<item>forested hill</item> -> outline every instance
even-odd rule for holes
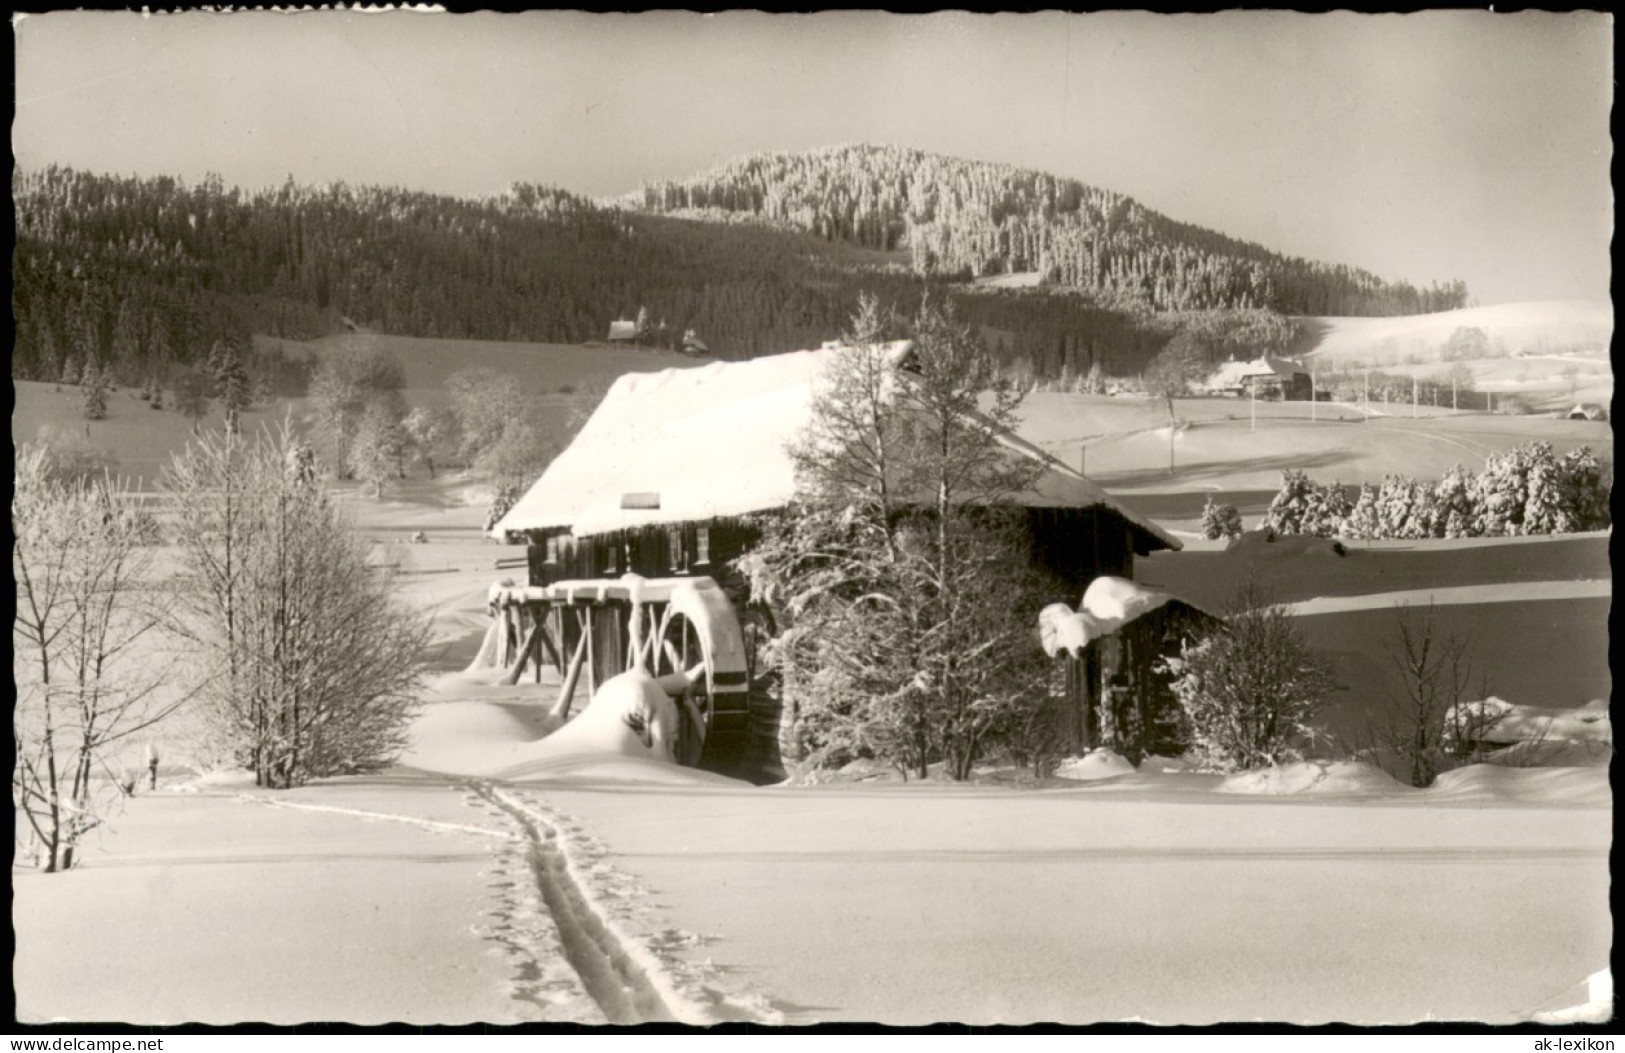
[[[1262,307],[1287,315],[1408,315],[1464,307],[1468,297],[1464,283],[1418,288],[1405,282],[1388,282],[1355,267],[1283,256],[1268,249],[1160,215],[1125,196],[1040,172],[887,146],[849,145],[799,153],[763,153],[737,159],[693,178],[648,186],[627,201],[648,212],[693,215],[743,214],[833,240],[879,250],[908,250],[916,274],[964,278],[1037,271],[1048,282],[1129,300],[1155,311]]]
[[[716,353],[734,359],[816,343],[837,333],[855,305],[860,285],[900,298],[899,285],[918,286],[908,273],[868,275],[858,252],[761,228],[733,229],[607,209],[562,191],[524,186],[484,199],[460,199],[389,188],[294,185],[246,193],[211,179],[191,187],[175,179],[112,177],[53,167],[40,172],[15,172],[16,246],[13,259],[13,307],[17,328],[13,376],[54,380],[68,358],[111,365],[129,383],[174,364],[199,362],[217,340],[244,341],[250,332],[306,340],[347,326],[417,336],[576,343],[605,337],[611,319],[633,317],[641,307],[676,334],[693,327]]]
[[[181,368],[206,361],[217,343],[246,344],[251,333],[304,340],[352,327],[410,336],[577,343],[606,338],[610,321],[644,313],[666,347],[691,328],[717,358],[740,359],[814,345],[839,334],[865,291],[907,312],[928,292],[948,299],[1005,362],[1044,378],[1097,367],[1110,375],[1133,375],[1180,330],[1204,334],[1213,355],[1282,350],[1294,336],[1291,321],[1255,303],[1254,288],[1282,301],[1291,278],[1321,273],[1230,240],[1179,226],[1116,198],[1047,177],[893,151],[857,151],[849,156],[871,162],[867,194],[833,178],[837,164],[739,162],[731,191],[704,192],[708,209],[732,198],[735,222],[717,223],[598,204],[563,191],[524,185],[485,198],[461,199],[392,188],[284,185],[253,192],[224,186],[216,176],[192,186],[175,179],[106,176],[61,168],[14,172],[13,377],[40,381],[75,376],[91,361],[128,386],[164,380]],[[1087,242],[1097,284],[999,291],[957,282],[938,261],[981,236],[993,247],[1026,237],[1028,246],[997,266],[1023,266],[1035,251],[1066,275],[1055,246],[1090,229],[1091,215],[1103,218]],[[994,197],[998,173],[1014,187],[981,225],[954,223]],[[881,159],[918,156],[921,166],[880,185]],[[1324,289],[1295,309],[1352,310]],[[1359,272],[1329,268],[1326,290],[1360,285]],[[795,207],[767,204],[792,186],[798,187]],[[1179,301],[1154,293],[1176,286],[1188,291]],[[1027,218],[1047,212],[1061,218],[1047,227]],[[930,266],[910,267],[902,243]]]

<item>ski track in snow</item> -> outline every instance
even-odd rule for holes
[[[489,886],[499,899],[491,924],[475,928],[479,935],[501,946],[515,968],[510,995],[517,1001],[528,1003],[546,1020],[572,1022],[597,1026],[610,1022],[567,954],[565,938],[533,870],[531,841],[523,836],[514,836],[499,848],[490,876],[496,880]],[[471,806],[481,808],[504,822],[512,822],[512,816],[477,787],[468,787],[467,798]]]
[[[227,793],[223,794],[205,794],[205,796],[224,796],[239,801],[283,808],[335,814],[355,818],[381,820],[406,824],[437,832],[468,833],[506,841],[516,840],[519,836],[509,831],[479,826],[441,822],[417,817],[324,805],[278,800],[257,794],[245,793]]]
[[[520,832],[475,825],[443,822],[414,816],[275,799],[252,793],[218,794],[238,802],[404,824],[437,833],[472,834],[497,843],[493,866],[481,875],[495,879],[488,887],[497,902],[489,923],[470,926],[473,934],[495,945],[515,969],[508,995],[525,1006],[522,1015],[545,1021],[603,1025],[608,1019],[570,962],[564,938],[530,869],[528,840]],[[473,788],[468,794],[470,806],[488,805],[498,820],[509,821],[513,816]]]
[[[471,930],[514,960],[513,996],[541,1019],[594,1025],[675,1022],[702,1026],[730,1020],[782,1025],[784,1016],[761,994],[723,990],[720,970],[712,962],[690,963],[678,953],[706,942],[704,938],[673,927],[642,936],[632,935],[621,922],[633,920],[649,890],[605,862],[606,849],[569,818],[484,782],[465,785],[471,806],[479,807],[518,830],[432,820],[415,816],[276,799],[252,792],[211,794],[244,803],[404,824],[437,833],[472,834],[497,843],[489,888],[498,902],[490,924],[477,925]]]
[[[782,1025],[784,1017],[758,994],[725,993],[715,985],[721,972],[708,961],[698,964],[685,962],[673,952],[705,942],[701,937],[674,928],[641,937],[631,934],[622,923],[633,921],[649,891],[605,862],[606,847],[582,833],[578,825],[566,817],[490,785],[476,785],[474,791],[507,811],[531,838],[530,858],[536,881],[559,927],[566,955],[609,1019],[615,1025],[667,1020],[701,1026],[735,1019]]]

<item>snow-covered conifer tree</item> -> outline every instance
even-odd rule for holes
[[[1574,528],[1564,498],[1560,468],[1547,447],[1543,451],[1545,455],[1532,458],[1526,477],[1523,532],[1529,534],[1548,534],[1569,532]]]
[[[1308,516],[1306,517],[1305,532],[1318,537],[1333,537],[1339,532],[1342,522],[1351,510],[1351,505],[1341,483],[1336,481],[1330,484],[1315,487]]]
[[[899,325],[867,297],[817,393],[808,427],[791,451],[798,471],[798,502],[787,515],[769,524],[762,543],[742,564],[758,601],[776,603],[789,624],[779,646],[786,693],[797,704],[797,737],[816,763],[839,764],[860,755],[881,758],[916,776],[941,759],[952,777],[964,780],[988,742],[1046,701],[1044,663],[1029,627],[1043,599],[1019,536],[1022,517],[1001,515],[999,500],[1030,482],[1034,467],[1008,457],[983,421],[1009,428],[1019,397],[970,330],[929,303],[906,325],[914,340],[909,371],[903,374],[885,340]]]
[[[1451,538],[1471,537],[1476,517],[1473,502],[1473,473],[1460,464],[1449,468],[1434,487],[1434,535]]]
[[[1239,511],[1234,505],[1213,502],[1212,495],[1208,495],[1202,512],[1200,530],[1203,537],[1210,540],[1221,538],[1232,538],[1240,535],[1242,531],[1242,523]]]
[[[1413,536],[1409,533],[1415,521],[1414,507],[1415,487],[1413,480],[1397,475],[1390,475],[1385,478],[1376,498],[1376,512],[1380,528],[1379,536],[1385,538],[1403,538]]]
[[[1338,532],[1345,537],[1353,539],[1372,539],[1382,537],[1382,523],[1378,513],[1378,490],[1369,483],[1361,485],[1360,494],[1352,507],[1339,524]]]
[[[1472,488],[1476,533],[1483,536],[1515,535],[1523,532],[1523,516],[1527,490],[1527,476],[1530,463],[1528,447],[1520,447],[1512,450],[1498,452],[1487,458],[1484,469],[1475,477]]]
[[[95,361],[87,362],[81,381],[82,407],[84,416],[90,420],[103,420],[107,415],[108,396],[111,390],[111,377],[107,371],[98,367]]]
[[[1316,498],[1315,486],[1302,470],[1288,469],[1283,472],[1283,481],[1280,489],[1270,503],[1263,525],[1282,535],[1306,533],[1306,519]]]
[[[1607,528],[1612,522],[1609,508],[1611,475],[1607,465],[1600,461],[1589,447],[1580,447],[1565,454],[1560,461],[1564,507],[1574,530],[1597,530]]]

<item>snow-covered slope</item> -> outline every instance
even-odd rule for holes
[[[1313,340],[1306,357],[1331,365],[1343,360],[1360,359],[1369,364],[1401,364],[1411,356],[1426,361],[1441,361],[1443,348],[1458,329],[1482,329],[1489,348],[1501,354],[1538,353],[1608,349],[1613,328],[1613,305],[1600,301],[1532,301],[1468,308],[1422,315],[1387,317],[1308,317],[1300,319]]]

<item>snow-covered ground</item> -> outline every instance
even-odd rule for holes
[[[1547,781],[1538,804],[1514,794],[1531,772],[1502,769],[1427,792],[1343,784],[1344,793],[1275,797],[1211,791],[1203,777],[1098,782],[1077,790],[1011,793],[932,785],[890,789],[760,790],[695,788],[664,808],[671,795],[561,786],[542,791],[553,805],[581,819],[688,927],[717,938],[706,953],[760,982],[792,1022],[860,1019],[900,1023],[1148,1020],[1168,1024],[1244,1020],[1390,1022],[1448,1018],[1510,1022],[1553,1007],[1547,1000],[1607,966],[1612,937],[1608,906],[1609,807],[1555,802],[1607,799],[1603,769],[1569,771]]]
[[[1164,1023],[1557,1019],[1602,988],[1612,940],[1608,862],[1613,812],[1606,768],[1469,767],[1416,791],[1358,764],[1310,764],[1234,778],[1192,772],[1164,757],[1133,768],[1103,753],[1066,764],[1062,788],[1030,789],[926,783],[759,788],[675,766],[581,732],[573,749],[544,746],[554,684],[505,686],[459,671],[478,650],[497,545],[462,546],[430,537],[400,572],[415,597],[438,608],[439,669],[401,767],[273,794],[230,774],[162,780],[159,792],[130,799],[78,871],[52,876],[14,867],[15,983],[20,1020],[490,1023],[675,1021],[1083,1022],[1140,1019]],[[410,511],[389,505],[390,526],[406,529]]]
[[[492,826],[455,793],[404,783],[368,793],[355,786],[325,787],[277,796],[279,801],[345,808],[358,801],[388,813],[424,813],[447,825],[434,827],[290,807],[275,807],[208,793],[143,796],[133,800],[81,869],[56,876],[13,869],[14,981],[19,1022],[112,1021],[148,1024],[335,1021],[366,1023],[518,1022],[542,1017],[515,992],[521,976],[506,960],[494,929],[517,916],[501,917],[496,848],[507,833],[478,833],[458,827]]]
[[[531,699],[445,701],[427,709],[412,763],[441,769],[341,780],[273,796],[219,777],[135,801],[83,871],[61,876],[15,874],[19,1011],[25,1019],[110,1019],[143,1022],[328,1019],[425,1022],[630,1019],[935,1022],[1288,1020],[1358,1022],[1468,1019],[1504,1022],[1563,1007],[1549,1000],[1607,966],[1612,936],[1608,905],[1611,802],[1605,769],[1465,768],[1418,792],[1358,764],[1301,765],[1239,778],[1197,774],[1155,757],[1137,770],[1105,754],[1064,767],[1078,789],[1019,791],[934,784],[761,789],[643,758],[580,750],[505,783],[472,778],[533,754],[545,723],[536,685],[492,689],[464,680],[466,692],[531,692]],[[625,988],[630,1001],[605,1005],[603,991]]]

